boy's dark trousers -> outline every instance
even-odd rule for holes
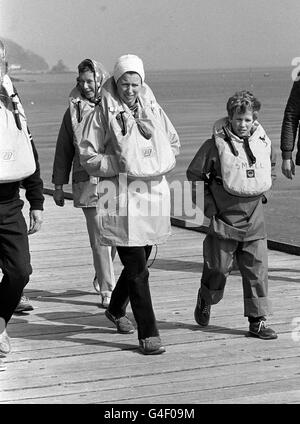
[[[129,299],[130,301],[132,310],[138,329],[138,339],[144,339],[148,337],[153,337],[159,335],[152,303],[149,285],[149,273],[147,265],[147,261],[151,252],[152,246],[124,247],[117,247],[118,254],[124,267],[120,276],[112,293],[109,308],[109,312],[117,318],[125,315]]]
[[[0,203],[0,266],[2,270],[3,276],[0,286],[0,315],[7,323],[13,314],[15,309],[18,304],[24,288],[29,281],[29,277],[32,272],[30,261],[29,247],[26,222],[22,213],[22,208],[24,203],[20,198],[13,201]]]
[[[267,297],[268,293],[268,268],[267,245],[267,238],[263,239],[242,242],[234,240],[217,238],[211,235],[207,235],[203,243],[204,266],[201,281],[201,297],[209,304],[216,304],[223,298],[224,290],[227,278],[232,268],[234,255],[236,255],[236,260],[242,276],[244,299],[244,316],[251,317],[260,317],[268,315],[270,311],[269,301]]]

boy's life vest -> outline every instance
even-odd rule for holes
[[[15,91],[9,76],[5,75],[1,88],[0,107],[0,183],[6,183],[20,181],[28,177],[34,173],[36,169],[36,165],[31,142],[31,137],[28,131],[25,113],[19,98]]]
[[[231,194],[243,197],[256,196],[260,195],[269,190],[272,186],[271,167],[271,142],[261,125],[257,122],[254,123],[253,131],[250,137],[246,140],[241,139],[231,132],[228,126],[228,121],[222,120],[216,123],[214,127],[214,137],[220,160],[222,179],[224,189]]]
[[[105,84],[102,89],[102,110],[107,122],[115,153],[119,158],[120,168],[120,172],[125,173],[130,177],[134,178],[149,179],[166,174],[174,168],[176,161],[168,135],[163,116],[164,113],[158,104],[150,88],[145,84],[143,84],[141,93],[138,99],[138,106],[139,112],[138,117],[134,117],[132,112],[125,103],[119,99],[114,81],[110,79]]]

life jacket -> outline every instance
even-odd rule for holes
[[[69,104],[71,120],[73,132],[75,138],[74,142],[79,142],[81,138],[82,125],[83,120],[86,115],[94,110],[95,104],[89,101],[83,97],[77,87],[74,87],[69,96]]]
[[[226,120],[221,120],[216,123],[214,129],[214,137],[220,160],[222,179],[224,189],[231,194],[243,197],[256,196],[261,195],[272,187],[271,166],[271,141],[266,134],[262,126],[257,122],[255,122],[252,135],[248,138],[249,148],[245,145],[245,141],[236,136],[230,131]]]
[[[146,179],[164,175],[174,168],[176,161],[166,129],[161,118],[162,111],[155,98],[150,88],[144,82],[138,99],[140,112],[138,117],[134,117],[130,109],[119,98],[114,80],[111,78],[102,86],[102,111],[108,124],[110,134],[114,152],[119,158],[120,168],[120,172],[126,173],[128,177]]]
[[[36,169],[36,163],[33,152],[31,141],[31,136],[28,130],[26,116],[19,98],[8,75],[5,75],[5,83],[2,84],[5,91],[1,89],[0,120],[0,183],[6,183],[20,181],[28,177],[34,173]]]

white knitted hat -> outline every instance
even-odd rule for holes
[[[118,79],[126,72],[134,72],[138,73],[141,77],[142,83],[144,82],[145,76],[144,68],[142,60],[138,57],[138,56],[130,54],[120,56],[116,63],[114,69],[113,74],[115,82],[117,83]]]

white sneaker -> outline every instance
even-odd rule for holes
[[[93,285],[95,290],[99,295],[100,293],[100,288],[99,283],[97,277],[98,276],[95,276],[93,281]]]
[[[110,297],[108,296],[103,296],[102,299],[102,307],[106,309],[109,307],[110,303]]]
[[[29,298],[27,297],[23,294],[20,299],[19,303],[15,309],[14,313],[19,313],[31,311],[34,309],[30,302]]]
[[[10,340],[6,331],[6,328],[0,335],[0,355],[5,355],[9,353],[11,349]]]

